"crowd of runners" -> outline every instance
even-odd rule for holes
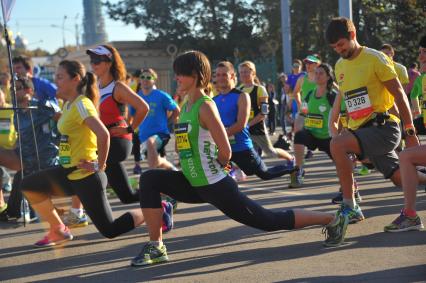
[[[421,145],[417,136],[426,134],[426,35],[419,40],[418,62],[408,69],[393,60],[396,51],[387,43],[377,50],[358,44],[355,25],[348,18],[333,18],[325,31],[326,42],[341,57],[334,66],[322,61],[318,54],[308,54],[304,60],[294,59],[291,74],[279,74],[279,92],[273,84],[259,82],[254,62],[245,61],[236,66],[225,60],[213,66],[201,51],[187,51],[177,56],[172,64],[178,88],[174,97],[156,87],[158,76],[153,68],[144,68],[129,76],[119,52],[111,45],[101,45],[86,51],[91,67],[90,73],[78,60],[63,60],[57,68],[54,83],[34,76],[31,59],[24,56],[13,57],[14,83],[16,87],[16,104],[12,108],[11,77],[7,72],[0,74],[0,185],[0,221],[14,221],[21,218],[27,222],[47,221],[49,229],[45,237],[34,242],[37,247],[55,246],[74,239],[71,229],[87,226],[90,220],[104,237],[113,238],[146,223],[150,239],[130,262],[134,266],[144,266],[169,261],[162,234],[173,230],[173,214],[179,203],[209,203],[233,220],[264,231],[291,230],[319,224],[325,229],[324,246],[335,247],[343,245],[348,225],[365,219],[360,205],[362,198],[353,174],[368,174],[373,168],[404,191],[404,204],[400,213],[383,231],[398,232],[424,229],[416,210],[416,193],[419,184],[426,184],[426,147]],[[249,198],[238,189],[238,182],[252,175],[267,180],[289,174],[291,183],[282,185],[286,189],[303,187],[305,178],[310,178],[303,166],[316,149],[325,152],[336,168],[340,189],[331,201],[340,207],[333,213],[295,209],[268,210]],[[114,220],[106,192],[107,186],[111,188],[123,204],[140,202],[140,209],[132,209]],[[134,153],[134,173],[140,175],[139,188],[133,188],[123,162]],[[54,206],[53,197],[70,197],[71,207],[67,212]],[[175,142],[174,148],[180,160],[176,163],[168,157],[165,149],[173,134]],[[266,166],[263,157],[277,157],[280,163],[273,167]],[[274,145],[269,137],[277,131],[277,119],[283,131]],[[141,162],[145,158],[148,168],[142,172]],[[6,203],[3,191],[10,192]],[[8,174],[15,170],[13,181]]]

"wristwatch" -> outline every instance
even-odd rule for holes
[[[414,128],[410,127],[406,128],[405,129],[405,134],[408,136],[415,136],[416,134],[416,132]]]
[[[126,128],[128,133],[134,133],[134,131],[132,127],[132,125],[131,127],[130,125]]]

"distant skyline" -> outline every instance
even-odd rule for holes
[[[52,0],[16,0],[8,26],[13,32],[15,37],[18,32],[28,41],[28,49],[32,50],[38,47],[52,53],[63,46],[63,36],[62,27],[64,22],[65,31],[64,33],[66,45],[76,45],[75,25],[78,24],[79,34],[79,41],[82,45],[83,24],[83,0],[77,0],[62,1]],[[104,14],[105,26],[109,41],[134,40],[144,40],[146,36],[146,32],[142,28],[137,29],[132,25],[125,26],[124,23],[111,20],[107,15],[105,9],[103,9]],[[111,2],[118,2],[118,0],[114,0]]]

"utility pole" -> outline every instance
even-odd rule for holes
[[[290,73],[292,68],[291,66],[292,64],[292,58],[291,35],[291,28],[290,9],[289,0],[281,0],[281,22],[282,38],[282,42],[283,62],[284,70],[286,73]]]
[[[339,0],[339,16],[348,18],[348,19],[352,20],[352,0]]]

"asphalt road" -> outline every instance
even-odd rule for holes
[[[349,226],[345,246],[337,248],[325,248],[321,245],[324,237],[319,226],[295,231],[265,232],[244,226],[229,219],[209,204],[191,205],[180,203],[176,214],[174,230],[164,236],[171,262],[160,265],[143,268],[129,267],[130,259],[136,255],[148,239],[145,225],[113,240],[103,238],[92,225],[72,230],[75,238],[65,246],[54,249],[33,247],[33,243],[45,235],[45,224],[31,224],[26,227],[16,223],[0,224],[0,280],[8,282],[81,282],[126,282],[167,280],[169,282],[426,282],[426,232],[384,233],[382,228],[394,219],[402,208],[403,200],[402,191],[383,178],[375,172],[369,175],[357,177],[363,199],[361,206],[366,217],[363,222]],[[338,208],[330,202],[339,188],[334,166],[323,153],[315,152],[314,158],[307,161],[304,188],[288,189],[289,177],[283,177],[268,181],[262,181],[253,176],[240,183],[241,190],[267,208],[275,210],[300,208],[331,212]],[[110,198],[115,217],[132,208],[137,208],[139,204],[123,205],[115,198]],[[417,208],[422,219],[426,222],[426,192],[419,188]],[[60,205],[69,205],[69,199],[54,200]],[[278,164],[278,159],[266,159],[268,165]],[[133,164],[130,160],[126,163],[130,173]]]

